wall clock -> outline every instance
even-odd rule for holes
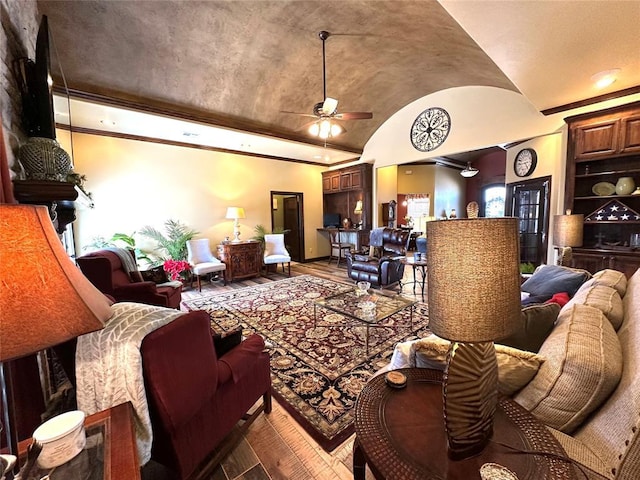
[[[536,167],[537,163],[537,154],[535,150],[530,148],[526,148],[519,151],[516,156],[514,160],[514,170],[515,174],[519,177],[525,177],[532,174]]]
[[[410,133],[412,145],[418,150],[424,152],[433,150],[441,145],[446,139],[450,131],[451,125],[450,117],[447,111],[438,107],[432,107],[419,114],[413,123]]]

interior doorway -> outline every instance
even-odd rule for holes
[[[287,192],[271,191],[271,220],[272,232],[278,229],[287,230],[285,237],[285,244],[290,254],[293,261],[300,262],[304,262],[304,243],[303,194],[299,192]]]
[[[536,266],[546,263],[547,255],[551,176],[514,183],[507,185],[507,214],[519,218],[520,245],[520,259],[521,263],[529,262]]]

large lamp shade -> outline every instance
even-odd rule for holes
[[[580,247],[583,243],[583,238],[584,214],[570,214],[569,210],[566,215],[554,215],[553,230],[553,244],[560,247]]]
[[[103,328],[104,323],[111,315],[110,301],[97,290],[73,263],[64,249],[49,217],[48,210],[45,206],[16,205],[0,205],[0,362],[25,356],[76,337],[83,334]]]

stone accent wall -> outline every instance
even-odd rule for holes
[[[0,62],[1,111],[4,136],[10,169],[14,170],[17,166],[16,158],[18,146],[27,138],[22,128],[21,115],[21,98],[13,71],[13,64],[14,60],[22,57],[35,58],[35,46],[40,18],[36,0],[0,0],[0,17],[2,28],[0,35],[0,54],[2,58]],[[12,170],[12,177],[16,174]]]

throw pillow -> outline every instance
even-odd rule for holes
[[[580,288],[569,304],[577,303],[594,307],[602,311],[611,323],[616,332],[622,324],[624,315],[623,303],[618,291],[611,287],[594,283],[589,281]]]
[[[624,273],[616,270],[609,269],[605,269],[595,273],[590,281],[591,282],[611,287],[616,289],[620,297],[624,297],[627,287],[627,279]]]
[[[521,285],[521,290],[528,292],[533,296],[537,296],[541,297],[548,296],[545,301],[557,292],[567,292],[571,298],[581,285],[591,277],[591,274],[585,270],[574,269],[557,265],[543,265],[537,269],[532,276]]]
[[[214,332],[212,329],[212,336],[217,358],[220,359],[225,354],[241,343],[242,339],[242,326],[238,326],[233,329],[223,332]]]
[[[516,332],[506,338],[499,340],[500,344],[532,352],[537,352],[553,328],[560,311],[560,306],[556,303],[539,304],[532,305],[522,308],[520,317],[514,320],[518,325]]]
[[[546,302],[549,303],[555,303],[559,305],[561,307],[565,306],[569,301],[570,300],[569,296],[567,292],[560,292],[555,294]]]
[[[510,396],[524,387],[535,375],[543,362],[544,358],[534,353],[523,351],[503,345],[495,344],[498,367],[498,389],[500,393]],[[448,353],[450,342],[433,334],[412,344],[409,359],[415,359],[412,366],[442,370],[446,367]]]
[[[616,387],[622,374],[623,362],[621,347],[617,336],[611,324],[599,309],[587,305],[573,304],[562,309],[555,327],[538,352],[546,359],[536,376],[513,398],[546,425],[571,435],[589,415],[602,404]]]
[[[151,281],[157,284],[168,282],[168,278],[162,266],[158,266],[151,269],[147,270],[140,271],[143,281]]]

